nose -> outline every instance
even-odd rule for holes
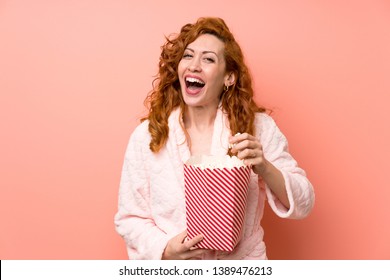
[[[192,72],[201,72],[201,69],[199,61],[197,59],[193,59],[189,65],[188,66],[188,70]]]

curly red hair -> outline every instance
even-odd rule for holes
[[[182,58],[185,48],[203,34],[212,34],[221,40],[225,45],[224,53],[226,64],[226,71],[235,73],[236,80],[234,85],[221,94],[221,103],[222,109],[227,115],[232,135],[246,132],[253,135],[254,131],[255,112],[265,112],[264,108],[257,106],[253,99],[252,79],[248,68],[244,62],[243,52],[230,31],[223,19],[210,17],[205,18],[201,18],[194,24],[187,24],[182,27],[180,33],[173,38],[166,37],[166,42],[161,48],[162,50],[159,62],[159,70],[156,78],[153,82],[153,90],[150,92],[145,100],[145,104],[149,109],[149,114],[141,120],[149,120],[149,131],[151,135],[150,150],[157,153],[165,144],[167,140],[169,131],[168,122],[169,116],[173,109],[180,105],[182,117],[185,110],[186,106],[182,97],[177,70],[179,62]]]

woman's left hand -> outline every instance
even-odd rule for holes
[[[251,166],[253,171],[262,178],[269,187],[287,209],[290,209],[290,204],[286,189],[284,178],[282,174],[273,164],[265,159],[261,143],[253,136],[247,133],[242,134],[238,134],[229,138],[229,142],[234,146],[231,150],[233,154],[237,153],[237,158],[244,160],[244,164]]]
[[[239,134],[234,136],[230,136],[229,143],[234,147],[230,150],[233,154],[237,153],[237,157],[242,160],[243,160],[245,165],[251,166],[254,172],[258,175],[263,175],[266,170],[267,166],[269,162],[265,159],[261,143],[257,139],[257,138],[247,133]]]

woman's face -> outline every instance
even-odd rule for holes
[[[184,101],[188,106],[197,107],[213,106],[218,107],[220,95],[222,93],[224,84],[228,82],[229,76],[226,72],[226,68],[224,54],[224,43],[214,35],[208,34],[204,34],[199,36],[196,40],[188,45],[185,50],[182,58],[178,66],[178,72],[182,95],[183,95]]]

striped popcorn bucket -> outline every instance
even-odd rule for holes
[[[196,245],[196,247],[231,252],[240,240],[244,220],[248,190],[248,184],[251,172],[250,168],[245,166],[229,168],[202,168],[187,164],[184,167],[186,213],[187,237],[191,239],[200,233],[204,235],[204,239]]]

